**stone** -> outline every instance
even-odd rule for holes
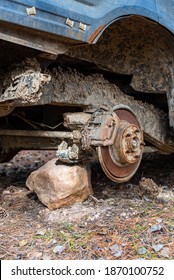
[[[110,249],[112,251],[112,255],[116,257],[120,257],[121,256],[123,252],[121,246],[117,245],[119,244],[115,244],[111,246]]]
[[[150,233],[157,232],[155,231],[160,231],[162,228],[163,227],[159,224],[156,224],[152,225],[150,229]]]
[[[147,254],[146,253],[146,248],[142,247],[141,246],[138,250],[138,254],[141,255]]]
[[[163,221],[162,218],[158,218],[155,220],[159,223],[161,223]]]
[[[22,247],[27,245],[29,243],[27,242],[29,241],[23,240],[19,242],[19,246]]]
[[[39,236],[44,236],[46,232],[46,229],[41,230],[41,229],[37,231],[35,235],[37,236],[41,235]]]
[[[155,252],[159,252],[164,246],[163,244],[154,244],[156,245],[152,245],[152,247]]]
[[[165,258],[169,258],[170,253],[169,248],[163,248],[160,252],[160,256]]]
[[[68,206],[73,204],[77,202],[83,202],[93,193],[91,185],[90,176],[90,170],[85,166],[75,165],[71,165],[59,164],[56,157],[41,167],[37,170],[31,173],[27,179],[26,184],[28,188],[36,193],[40,201],[50,209],[56,209],[64,206]]]
[[[61,254],[66,248],[64,245],[60,246],[62,245],[57,245],[53,250],[54,253],[57,254]]]
[[[48,244],[48,248],[50,248],[55,244],[58,242],[54,239]]]

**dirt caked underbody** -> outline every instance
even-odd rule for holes
[[[0,162],[7,161],[19,151],[23,149],[54,149],[59,160],[72,164],[85,161],[97,157],[106,175],[115,182],[123,182],[129,180],[134,174],[138,168],[144,151],[152,151],[156,150],[167,153],[174,153],[173,120],[173,95],[174,57],[173,38],[161,27],[143,18],[133,16],[116,21],[105,31],[96,45],[83,45],[70,48],[65,54],[60,54],[54,60],[37,50],[31,49],[2,41],[0,43],[1,54],[0,93]]]

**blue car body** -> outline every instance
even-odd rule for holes
[[[75,40],[78,42],[95,43],[107,26],[108,26],[114,21],[122,17],[133,15],[137,15],[145,17],[154,21],[165,27],[167,29],[174,34],[174,0],[106,0],[39,0],[0,0],[0,23],[7,23],[17,27],[18,26],[37,31],[42,33],[43,32],[64,38]],[[34,6],[35,13],[31,14],[27,14],[27,8],[30,8]]]

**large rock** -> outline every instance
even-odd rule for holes
[[[50,209],[54,209],[59,208],[66,205],[70,205],[76,202],[81,202],[87,199],[90,194],[92,194],[92,189],[90,179],[90,172],[87,167],[76,165],[66,165],[58,164],[56,159],[52,159],[36,171],[32,172],[27,179],[26,184],[28,188],[32,191],[36,192],[37,195],[41,202],[45,205]]]

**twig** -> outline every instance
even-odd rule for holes
[[[0,248],[4,249],[3,250],[7,252],[5,247],[4,247],[1,245],[0,244]]]
[[[1,256],[0,254],[0,259],[2,260],[5,256],[9,254],[8,252],[3,255]]]
[[[101,201],[97,199],[97,198],[92,195],[88,196],[93,199],[91,200],[93,200],[98,203],[101,203]]]

